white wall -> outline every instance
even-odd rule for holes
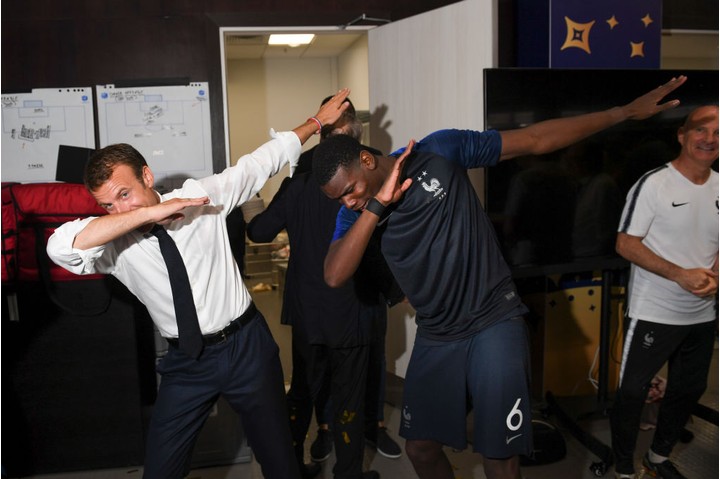
[[[368,110],[369,106],[368,60],[368,40],[367,35],[363,35],[348,48],[343,54],[338,57],[338,78],[340,87],[347,87],[351,89],[350,97],[357,110]]]
[[[383,151],[391,151],[406,144],[410,138],[418,139],[440,128],[467,128],[482,129],[484,113],[483,106],[483,68],[496,67],[496,13],[494,0],[466,0],[380,27],[369,31],[370,71],[370,103],[372,109],[387,109],[382,120],[392,122],[385,127],[377,122],[372,123],[372,135],[377,127],[387,135],[388,144],[373,144]]]

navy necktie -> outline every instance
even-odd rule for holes
[[[179,342],[179,348],[194,359],[198,358],[203,348],[203,341],[186,267],[175,243],[163,226],[156,224],[150,232],[158,238],[160,249],[168,270],[178,330]]]

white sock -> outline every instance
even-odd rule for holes
[[[668,458],[669,457],[659,455],[655,453],[650,449],[649,451],[648,449],[648,458],[650,462],[658,464],[663,462],[667,460]]]

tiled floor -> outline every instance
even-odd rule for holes
[[[672,455],[679,469],[692,479],[716,479],[720,477],[718,469],[718,427],[701,419],[694,418],[688,427],[696,436],[689,444],[679,444]],[[554,416],[550,415],[547,419],[557,425],[566,441],[567,453],[563,460],[549,465],[526,467],[522,470],[523,479],[587,479],[598,477],[590,468],[592,464],[601,461],[570,434]],[[608,421],[604,414],[604,407],[598,407],[595,397],[583,398],[558,398],[558,401],[572,418],[587,416],[580,424],[583,428],[605,444],[610,444]],[[258,307],[265,315],[281,348],[281,357],[286,365],[289,360],[289,328],[279,325],[278,317],[279,308],[277,291],[254,294]],[[377,470],[383,479],[417,478],[411,464],[405,455],[398,459],[388,459],[367,448],[365,456],[365,468]],[[247,463],[197,469],[191,472],[189,479],[261,479],[262,475],[258,464],[254,460]],[[139,479],[142,475],[142,468],[136,467],[120,469],[88,471],[48,475],[37,475],[27,479]],[[480,458],[469,450],[459,452],[446,450],[454,469],[456,479],[485,479]],[[391,380],[388,392],[388,403],[385,410],[387,424],[391,435],[403,445],[403,441],[396,435],[401,411],[390,402],[397,404],[400,392]],[[718,405],[718,366],[717,347],[707,392],[701,402],[717,411]],[[637,462],[651,442],[652,431],[639,433]],[[322,473],[318,477],[322,479],[332,479],[333,454],[323,465]],[[316,429],[311,428],[307,449],[314,438]],[[611,468],[603,476],[612,479],[613,473]]]

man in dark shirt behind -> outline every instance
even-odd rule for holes
[[[275,196],[264,212],[254,217],[246,229],[250,240],[267,243],[285,228],[288,233],[291,252],[287,270],[281,322],[292,325],[293,373],[288,399],[292,434],[296,456],[304,477],[312,477],[319,472],[319,465],[304,465],[304,442],[312,415],[313,402],[321,392],[327,367],[330,372],[329,397],[332,409],[332,430],[336,454],[336,464],[333,470],[335,478],[379,478],[376,471],[362,472],[365,437],[365,397],[368,369],[369,349],[374,333],[375,320],[378,314],[385,314],[386,303],[380,300],[380,292],[372,282],[350,283],[338,289],[328,287],[323,278],[323,264],[335,226],[335,219],[340,205],[323,194],[309,170],[313,149],[302,154],[294,176],[284,180]],[[321,142],[331,135],[350,135],[357,139],[362,133],[362,126],[355,117],[354,110],[351,104],[341,118],[332,125],[326,125],[321,132]],[[394,284],[392,277],[379,280],[385,284]],[[393,296],[403,294],[394,290]],[[378,418],[369,418],[374,424]]]

